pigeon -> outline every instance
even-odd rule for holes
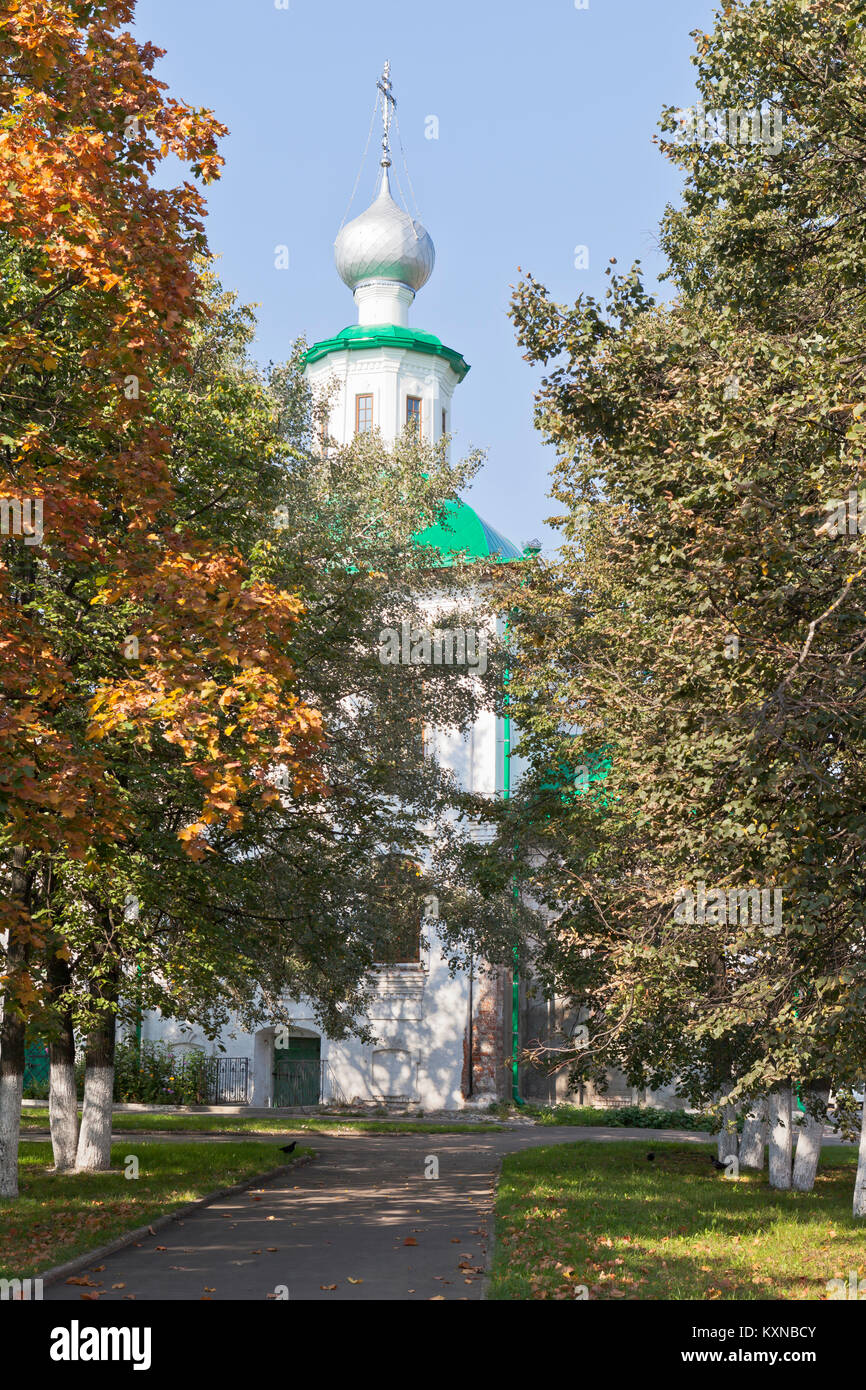
[[[722,1172],[726,1172],[728,1167],[727,1163],[720,1161],[713,1155],[709,1155],[710,1161],[716,1170]]]
[[[280,1152],[283,1152],[285,1154],[291,1154],[295,1149],[297,1141],[292,1141],[292,1143],[286,1146],[280,1146]]]
[[[655,1152],[651,1152],[646,1155],[647,1161],[655,1161]]]

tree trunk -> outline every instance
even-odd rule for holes
[[[0,1199],[13,1199],[18,1197],[18,1156],[25,1056],[25,1024],[23,1019],[6,1004],[0,1031]]]
[[[733,1105],[725,1105],[722,1114],[722,1127],[718,1136],[718,1160],[723,1162],[730,1157],[738,1157],[739,1137],[736,1125],[737,1119],[737,1108]]]
[[[769,1095],[769,1176],[770,1186],[777,1189],[790,1189],[792,1181],[792,1099],[790,1083],[776,1087]]]
[[[853,1203],[853,1217],[866,1217],[866,1084],[864,1084],[864,1098],[858,1161]]]
[[[74,1058],[74,1039],[71,1018],[67,1012],[60,1020],[60,1033],[49,1042],[50,1080],[49,1103],[49,1119],[55,1171],[60,1172],[74,1169],[76,1164],[78,1141],[78,1118]]]
[[[792,1187],[799,1192],[809,1192],[813,1188],[817,1172],[821,1151],[825,1118],[825,1108],[829,1098],[829,1086],[815,1087],[807,1101],[821,1109],[818,1118],[808,1113],[799,1127],[793,1173]]]
[[[9,999],[0,997],[3,1018],[0,1024],[0,1199],[14,1199],[18,1197],[18,1157],[25,1057],[26,1021]],[[29,911],[32,875],[27,872],[27,851],[22,847],[14,847],[12,854],[10,897],[25,912]],[[27,949],[11,930],[6,943],[5,973],[26,962]]]
[[[83,1111],[77,1149],[76,1171],[105,1171],[111,1168],[111,1134],[116,1032],[116,1017],[114,1005],[117,997],[118,969],[113,967],[102,993],[101,1007],[87,1038],[85,1049],[85,1074]]]
[[[766,1098],[759,1098],[752,1102],[745,1118],[740,1147],[740,1168],[762,1171],[765,1163],[765,1149],[767,1141],[767,1114],[768,1110]]]

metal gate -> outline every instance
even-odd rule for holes
[[[320,1103],[322,1092],[321,1081],[320,1038],[289,1037],[287,1048],[275,1048],[274,1055],[273,1088],[273,1106],[314,1106]]]

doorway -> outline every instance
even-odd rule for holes
[[[313,1036],[291,1036],[285,1048],[274,1047],[273,1094],[273,1106],[278,1107],[315,1106],[321,1101],[321,1038]]]

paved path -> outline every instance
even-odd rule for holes
[[[703,1132],[540,1126],[486,1134],[298,1135],[298,1144],[316,1147],[317,1159],[262,1186],[218,1202],[99,1262],[105,1267],[90,1275],[104,1301],[134,1295],[137,1300],[265,1300],[283,1285],[291,1300],[480,1300],[491,1249],[493,1190],[501,1158],[506,1153],[557,1143],[601,1143],[635,1139],[651,1147],[667,1140],[703,1144],[714,1142]],[[263,1167],[280,1157],[274,1136],[147,1135],[150,1142],[261,1142],[268,1151]],[[45,1288],[45,1301],[81,1301],[82,1287],[62,1283]],[[438,1159],[439,1179],[424,1177],[429,1158]],[[118,1134],[116,1141],[133,1145],[144,1135]]]
[[[220,1201],[99,1262],[105,1268],[90,1274],[104,1302],[133,1294],[137,1300],[263,1300],[284,1285],[291,1300],[379,1300],[480,1299],[489,1261],[493,1188],[503,1153],[562,1142],[608,1142],[638,1137],[650,1145],[668,1140],[707,1143],[707,1135],[672,1131],[535,1127],[494,1134],[301,1136],[298,1142],[316,1147],[318,1159],[261,1187]],[[45,1301],[81,1301],[82,1287],[62,1283],[45,1288]],[[195,1137],[189,1141],[217,1143],[260,1138],[278,1160],[273,1136]],[[425,1165],[430,1157],[438,1159],[439,1179],[425,1179]],[[118,1135],[118,1141],[134,1143],[136,1135]]]

